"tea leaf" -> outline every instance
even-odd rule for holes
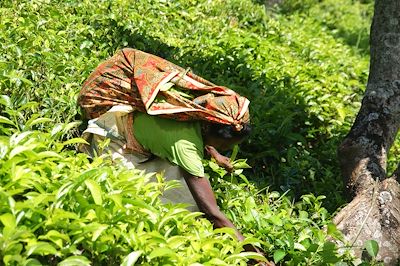
[[[57,254],[57,250],[50,244],[46,242],[37,242],[36,244],[30,245],[29,245],[26,253],[29,256],[33,254],[43,255],[47,255],[52,254],[50,255],[55,255]]]
[[[157,257],[165,257],[163,256],[171,257],[175,257],[176,255],[174,251],[168,248],[161,248],[161,247],[153,250],[149,255],[149,259],[153,259]]]
[[[378,243],[374,240],[368,240],[364,243],[364,247],[367,251],[370,256],[374,258],[376,257],[379,251],[379,247]]]
[[[142,254],[144,252],[140,251],[133,251],[126,256],[122,262],[121,266],[131,266],[135,265],[135,264],[139,258]]]
[[[8,118],[3,116],[0,116],[0,123],[4,124],[13,125],[15,126],[14,122]]]
[[[59,263],[58,266],[90,266],[91,264],[89,260],[86,257],[82,256],[70,256]]]
[[[1,215],[0,216],[0,220],[5,227],[9,227],[9,228],[13,229],[15,228],[17,224],[16,225],[16,220],[14,215],[10,213],[6,213]]]
[[[286,255],[286,252],[284,250],[280,249],[279,249],[275,251],[274,250],[273,259],[274,257],[274,262],[277,263],[283,259]]]
[[[96,205],[102,205],[103,202],[102,197],[102,193],[101,188],[98,183],[90,179],[88,179],[84,181],[86,185],[90,191],[94,201]]]

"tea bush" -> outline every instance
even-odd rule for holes
[[[42,117],[27,123],[23,132],[11,127],[16,124],[7,118],[1,116],[1,126],[8,125],[12,126],[1,129],[0,148],[0,259],[6,265],[135,265],[194,265],[200,263],[207,265],[246,265],[246,259],[262,257],[256,253],[242,252],[243,243],[238,243],[233,230],[225,229],[213,230],[211,224],[205,219],[199,219],[200,213],[192,213],[178,205],[162,205],[159,197],[164,191],[177,185],[173,182],[163,182],[160,174],[155,178],[138,170],[132,171],[111,164],[107,157],[98,157],[90,162],[86,155],[63,149],[67,145],[83,142],[78,138],[62,141],[62,137],[76,124],[55,124],[51,130],[40,131],[32,129],[36,124],[47,122]],[[258,239],[249,239],[246,243],[257,243]]]
[[[0,4],[0,94],[5,95],[1,100],[0,116],[1,145],[0,149],[1,183],[0,240],[2,262],[10,264],[51,264],[64,263],[101,264],[136,263],[155,265],[186,265],[197,262],[207,265],[242,264],[255,254],[241,253],[242,245],[235,242],[229,229],[213,231],[210,224],[178,206],[162,206],[157,197],[166,188],[173,185],[161,182],[145,183],[150,177],[142,173],[127,171],[111,165],[106,158],[98,158],[91,162],[83,155],[69,149],[79,142],[79,130],[75,122],[81,118],[76,99],[82,83],[99,63],[123,47],[132,47],[156,54],[185,67],[191,67],[194,72],[214,82],[236,90],[250,99],[253,131],[250,140],[242,145],[241,156],[247,158],[252,168],[231,177],[211,162],[206,162],[220,206],[251,241],[258,242],[272,259],[286,265],[311,264],[326,264],[348,260],[347,254],[341,255],[327,240],[327,234],[338,235],[330,221],[331,213],[344,202],[342,195],[343,188],[336,160],[335,148],[352,123],[366,83],[368,71],[367,41],[372,5],[371,1],[286,1],[278,8],[266,10],[260,1],[242,0],[222,1],[191,0],[79,1],[29,1],[3,0]]]

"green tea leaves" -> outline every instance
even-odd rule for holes
[[[92,265],[88,259],[86,257],[82,256],[71,256],[67,258],[59,263],[58,266],[88,266]]]
[[[53,255],[57,254],[57,250],[50,244],[46,242],[37,242],[37,243],[30,245],[28,245],[27,254],[27,256],[29,256],[33,254],[43,255],[47,255],[51,254]]]
[[[9,119],[9,118],[2,116],[0,116],[0,123],[5,124],[11,125],[15,126],[14,122]]]
[[[364,246],[368,253],[372,258],[375,258],[377,255],[379,251],[379,247],[377,242],[374,240],[369,240],[364,243]]]
[[[275,251],[274,250],[273,259],[274,257],[274,262],[277,263],[283,259],[285,257],[286,253],[284,250],[279,249]]]
[[[102,193],[101,188],[95,181],[88,179],[84,181],[86,185],[90,191],[94,201],[96,205],[102,205],[103,200],[102,199]]]
[[[122,262],[121,266],[131,266],[135,265],[135,264],[143,252],[139,251],[133,251],[126,256]]]
[[[7,228],[13,229],[15,228],[17,224],[16,225],[16,220],[13,214],[9,213],[5,213],[5,214],[0,215],[0,222],[2,223],[4,227],[9,227]]]

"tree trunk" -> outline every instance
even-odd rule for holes
[[[395,175],[389,178],[386,173],[387,155],[394,141],[400,125],[400,0],[376,0],[370,40],[371,50],[370,72],[366,91],[363,99],[361,108],[349,133],[339,147],[338,152],[341,169],[348,191],[349,197],[354,199],[333,220],[351,243],[361,247],[366,240],[373,239],[379,243],[380,249],[378,259],[382,260],[388,265],[395,265],[400,257],[400,189]],[[357,255],[361,256],[361,249],[354,248]]]

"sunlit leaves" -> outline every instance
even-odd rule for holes
[[[209,174],[214,189],[217,193],[217,200],[222,209],[235,224],[239,224],[241,231],[255,237],[247,241],[254,241],[253,245],[262,247],[275,263],[284,261],[285,265],[301,265],[337,262],[346,258],[346,251],[342,256],[334,244],[325,241],[329,234],[334,239],[342,240],[341,234],[328,219],[326,209],[322,207],[323,196],[316,197],[310,194],[303,196],[301,201],[294,204],[287,197],[276,192],[258,191],[253,185],[242,182],[236,183],[231,183],[231,177],[227,174],[221,176],[220,170],[211,168],[209,163],[205,166],[210,168]],[[322,229],[328,225],[328,233]]]
[[[275,251],[274,250],[273,259],[274,257],[274,262],[277,263],[283,259],[285,257],[286,253],[284,250],[279,249]]]
[[[206,262],[216,257],[228,263],[241,264],[257,255],[250,253],[240,253],[244,250],[237,242],[234,231],[230,229],[213,230],[212,226],[207,220],[199,218],[202,213],[192,213],[176,205],[162,205],[158,197],[164,190],[176,188],[176,182],[164,183],[161,174],[150,183],[151,175],[138,171],[129,171],[118,165],[112,165],[106,157],[95,158],[91,164],[86,155],[64,149],[66,142],[62,142],[63,130],[72,128],[70,124],[59,124],[47,132],[34,130],[25,131],[1,138],[3,147],[0,168],[0,243],[3,263],[31,264],[44,263],[50,259],[64,265],[86,265],[95,263],[133,265],[137,263],[182,265],[189,261],[194,263],[198,261]],[[71,139],[70,143],[80,143],[80,139]]]

